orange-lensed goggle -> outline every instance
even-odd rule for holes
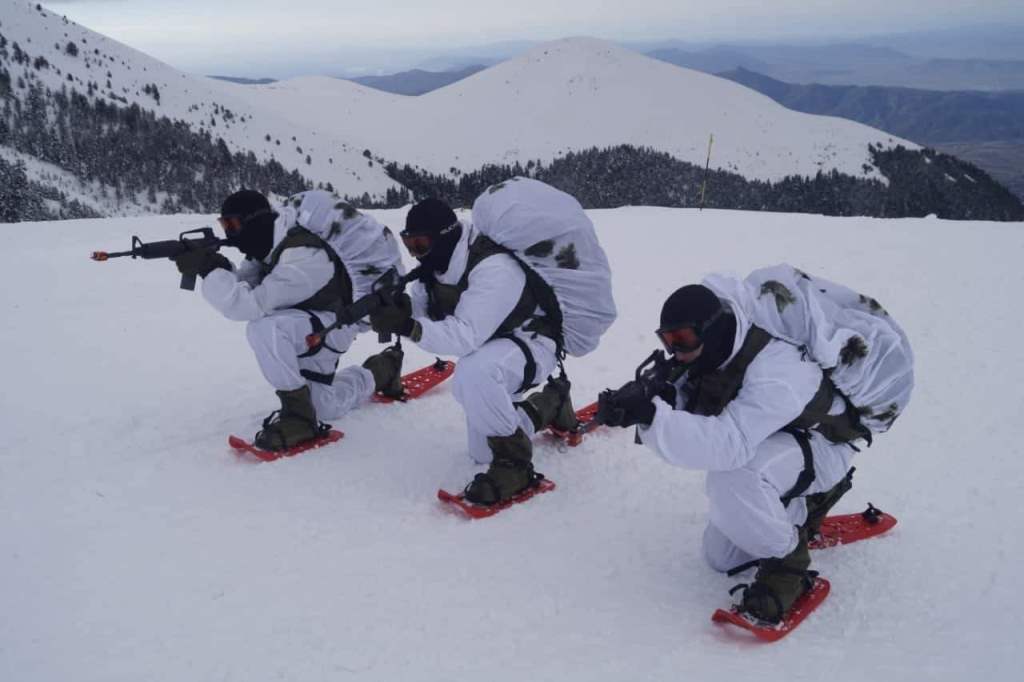
[[[223,216],[218,218],[218,222],[226,234],[230,234],[238,231],[241,229],[242,223],[241,219],[237,216]]]
[[[434,239],[432,235],[426,234],[408,234],[404,232],[401,235],[403,243],[411,255],[417,258],[421,258],[427,255],[432,248]]]
[[[263,208],[245,216],[239,215],[235,215],[219,216],[218,222],[227,235],[234,233],[239,232],[245,224],[258,217],[271,214],[276,217],[277,213],[270,209]]]
[[[703,341],[701,335],[695,327],[691,326],[685,326],[679,328],[667,330],[657,330],[656,333],[663,344],[669,352],[691,352],[696,350],[702,345]]]

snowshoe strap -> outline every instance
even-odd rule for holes
[[[775,620],[765,620],[760,616],[750,615],[766,622],[773,623],[781,622],[785,614],[781,601],[776,593],[763,583],[756,582],[752,584],[738,584],[729,590],[730,597],[742,589],[741,603],[735,606],[737,611],[743,613],[750,613],[743,607],[743,603],[748,597],[755,598],[769,598],[774,602],[779,618]],[[818,571],[794,569],[784,566],[773,566],[772,570],[798,575],[801,577],[807,590],[811,590],[818,575]]]
[[[489,505],[496,504],[500,497],[500,492],[497,484],[492,477],[487,474],[482,472],[475,475],[472,481],[464,487],[463,497],[474,504]],[[478,501],[480,496],[470,497],[470,492],[472,488],[479,485],[483,485],[487,487],[489,494],[489,498],[494,501],[487,503]]]
[[[877,524],[880,520],[883,513],[882,511],[875,507],[869,501],[868,508],[860,514],[868,524]]]
[[[761,617],[750,614],[759,620],[765,620],[765,622],[776,623],[781,622],[784,612],[781,601],[773,590],[760,583],[755,583],[752,585],[738,585],[730,590],[730,596],[739,588],[743,588],[741,603],[735,608],[742,613],[750,613],[743,606],[743,602],[748,598],[769,598],[774,602],[776,611],[779,615],[778,620],[768,620]]]
[[[746,562],[726,571],[727,577],[732,577],[747,570],[756,566],[760,566],[762,560],[756,559],[751,561]]]
[[[463,497],[472,503],[484,506],[491,506],[501,502],[500,490],[495,480],[485,472],[475,474],[473,480],[464,488]],[[516,493],[516,495],[538,486],[545,477],[540,473],[533,470],[532,463],[508,458],[497,458],[492,461],[492,466],[529,469],[531,476],[530,481],[524,489]],[[476,484],[482,484],[487,486],[492,502],[478,502],[468,496],[471,488]]]
[[[286,440],[280,430],[279,423],[281,410],[275,410],[267,417],[262,422],[262,429],[256,435],[255,440],[259,440],[263,434],[276,436],[280,445],[276,450],[285,450],[292,446],[287,444]],[[332,425],[317,420],[313,420],[309,422],[314,426],[315,432],[314,438],[322,438],[332,429]]]

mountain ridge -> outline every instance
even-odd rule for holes
[[[376,168],[368,168],[360,152],[331,131],[306,129],[292,121],[251,107],[238,93],[248,87],[182,73],[139,51],[83,27],[31,3],[13,2],[0,6],[0,34],[6,37],[8,55],[0,63],[9,75],[12,95],[27,90],[22,84],[32,80],[52,93],[77,91],[91,102],[128,107],[134,105],[172,122],[181,121],[196,133],[222,139],[232,153],[253,154],[259,162],[279,161],[287,170],[301,172],[313,181],[347,187],[350,194],[380,194],[396,185]],[[22,62],[14,52],[17,44],[17,51],[32,58]]]
[[[906,191],[932,198],[931,212],[965,218],[982,215],[1011,220],[1021,206],[1000,199],[988,209],[980,204],[1000,193],[982,176],[983,193],[956,178],[977,176],[977,170],[941,160],[947,177],[934,179],[932,161],[910,142],[854,122],[793,112],[765,96],[731,81],[674,66],[590,37],[566,39],[538,46],[525,54],[418,97],[398,96],[328,76],[304,77],[262,85],[239,85],[185,74],[42,10],[23,5],[0,10],[3,33],[12,35],[11,53],[0,47],[0,92],[6,102],[0,129],[0,157],[14,152],[35,157],[77,177],[77,186],[61,185],[57,192],[84,192],[101,214],[215,209],[223,195],[242,184],[282,196],[312,186],[328,189],[361,206],[395,206],[438,192],[444,183],[459,182],[463,192],[490,177],[501,179],[518,168],[558,167],[563,187],[584,187],[592,205],[607,205],[609,195],[624,203],[641,203],[656,195],[619,170],[625,161],[650,183],[670,182],[646,171],[669,167],[690,186],[697,166],[703,168],[712,134],[711,168],[744,186],[742,193],[754,201],[733,200],[732,206],[785,206],[787,210],[866,211],[890,216],[891,205],[915,215],[930,211]],[[888,193],[880,153],[899,152],[901,171],[920,178],[920,188],[907,185]],[[51,171],[18,158],[10,169],[18,183],[40,183]],[[687,206],[692,192],[666,192]],[[885,196],[864,203],[855,196],[875,196],[880,190]],[[563,175],[569,168],[592,177]],[[831,198],[854,191],[845,201]]]

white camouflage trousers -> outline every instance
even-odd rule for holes
[[[525,354],[515,343],[507,339],[493,339],[475,351],[459,359],[453,378],[453,392],[456,399],[463,407],[466,418],[469,456],[478,464],[490,463],[492,455],[487,443],[487,436],[511,436],[521,427],[530,439],[534,434],[534,427],[529,417],[513,404],[523,380],[526,364]],[[557,366],[554,341],[542,336],[519,335],[531,351],[537,368],[534,381],[542,384]]]
[[[375,386],[372,374],[362,366],[348,366],[338,373],[331,385],[308,380],[299,373],[302,369],[321,374],[334,375],[339,355],[348,350],[359,331],[355,326],[347,326],[332,332],[327,339],[327,345],[338,353],[325,347],[311,357],[299,358],[308,349],[304,338],[313,331],[310,315],[300,310],[280,310],[266,317],[249,322],[246,329],[246,335],[263,375],[275,390],[283,391],[294,390],[309,384],[313,403],[319,419],[338,419],[370,398],[374,391]],[[322,311],[318,316],[325,327],[334,322],[334,314]]]
[[[791,434],[780,432],[769,437],[759,446],[753,459],[744,467],[730,471],[709,472],[706,479],[706,491],[710,501],[709,520],[703,536],[703,550],[706,559],[713,569],[723,572],[754,559],[785,556],[794,550],[798,542],[797,527],[807,521],[806,499],[798,496],[785,508],[779,498],[793,488],[804,466],[804,458],[798,443]],[[810,441],[815,470],[815,480],[803,495],[825,492],[837,484],[847,473],[855,451],[849,444],[834,444],[813,431]]]

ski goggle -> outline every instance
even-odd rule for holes
[[[272,214],[276,217],[278,215],[271,209],[260,209],[246,216],[236,215],[219,216],[218,222],[224,231],[228,236],[241,231],[245,224],[258,217],[265,215]]]
[[[411,255],[416,258],[422,258],[429,254],[433,247],[436,237],[428,233],[410,233],[407,231],[402,231],[400,235],[405,246]],[[437,237],[445,237],[461,225],[457,219],[454,223],[442,229],[437,233]]]
[[[427,255],[433,247],[433,237],[428,234],[408,234],[404,232],[400,234],[404,245],[411,255],[416,258],[421,258]]]
[[[242,220],[237,216],[223,216],[218,218],[218,223],[227,235],[240,231],[242,226]]]
[[[678,352],[687,353],[697,350],[703,343],[702,334],[693,326],[685,326],[674,329],[664,330],[656,330],[656,333],[666,349],[671,352]]]
[[[723,315],[723,311],[720,307],[710,318],[700,323],[685,322],[669,328],[662,328],[654,331],[669,352],[675,352],[688,353],[696,350],[702,346],[706,331]]]

